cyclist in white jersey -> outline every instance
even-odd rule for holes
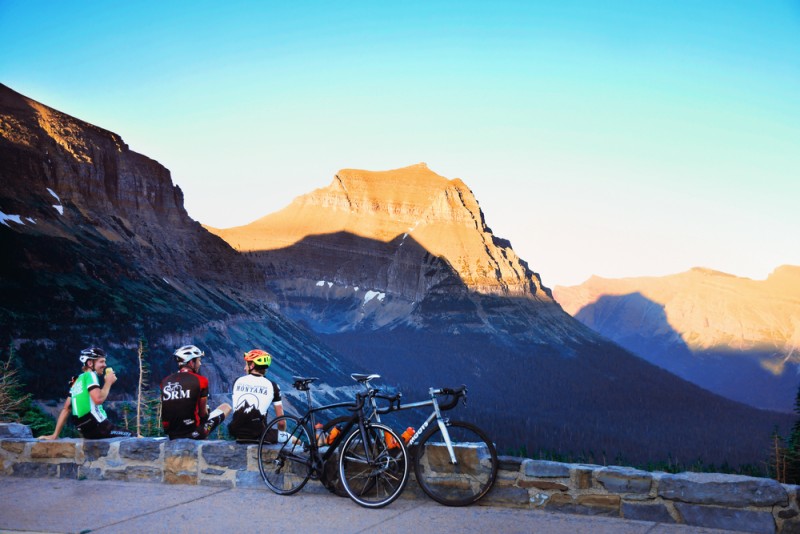
[[[108,418],[102,404],[108,396],[111,387],[117,379],[116,374],[106,364],[106,355],[103,350],[95,347],[91,347],[81,351],[80,360],[83,365],[83,373],[72,381],[68,396],[58,418],[54,434],[39,437],[42,439],[52,440],[57,439],[71,413],[76,426],[85,439],[100,439],[114,437],[131,437],[131,432],[114,428]],[[104,385],[100,388],[98,374],[104,375]]]
[[[264,376],[272,362],[272,356],[264,350],[254,349],[244,354],[246,375],[237,379],[233,387],[232,399],[234,408],[233,416],[228,431],[239,442],[257,442],[266,428],[266,416],[270,405],[274,406],[276,417],[284,414],[279,386],[273,381],[268,379]],[[277,434],[272,441],[277,442]]]

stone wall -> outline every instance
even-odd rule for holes
[[[734,475],[689,473],[673,474],[647,472],[625,467],[570,464],[502,456],[496,486],[479,504],[543,510],[555,512],[618,517],[664,523],[673,523],[757,533],[800,533],[800,511],[798,507],[798,486],[780,484],[774,480]],[[171,484],[184,484],[267,489],[258,473],[257,445],[242,445],[226,441],[169,440],[157,438],[93,440],[73,439],[42,441],[32,438],[29,429],[23,425],[0,423],[0,475],[7,476],[131,481]],[[403,496],[410,498],[423,498],[420,489],[412,483]],[[310,482],[303,491],[327,492],[319,482]]]

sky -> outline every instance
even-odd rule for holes
[[[162,163],[183,191],[188,214],[204,224],[221,228],[242,225],[285,207],[297,196],[328,185],[339,168],[387,170],[424,162],[441,176],[461,179],[472,189],[494,234],[506,239],[548,287],[579,284],[590,277],[662,276],[700,266],[762,280],[779,264],[800,265],[800,0],[650,1],[341,2],[147,1],[118,2],[0,0],[0,82],[29,97],[121,135],[131,148]]]

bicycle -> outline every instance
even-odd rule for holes
[[[391,396],[376,393],[369,397],[371,404],[371,412],[368,417],[379,419],[379,413],[433,406],[433,411],[408,440],[406,444],[413,463],[416,480],[423,491],[434,500],[447,506],[465,506],[476,502],[489,492],[496,480],[498,467],[496,448],[485,432],[473,424],[443,417],[441,412],[453,409],[461,398],[466,403],[467,386],[456,388],[429,388],[430,399],[401,405],[399,395]],[[323,428],[323,432],[344,421],[343,417],[331,421]],[[375,399],[387,400],[390,405],[386,408],[378,409]],[[439,396],[452,396],[451,400],[444,404],[439,404]],[[436,425],[430,426],[435,419]]]
[[[296,493],[311,479],[321,480],[327,485],[325,478],[325,466],[338,450],[338,473],[343,487],[349,497],[359,505],[369,508],[378,508],[388,505],[400,495],[408,482],[409,474],[408,452],[401,439],[390,427],[370,420],[365,414],[364,405],[374,390],[356,394],[356,402],[338,403],[313,408],[310,384],[317,378],[294,377],[293,388],[306,392],[308,410],[301,418],[285,415],[271,420],[260,438],[258,450],[259,470],[267,486],[276,494],[289,495]],[[320,446],[315,436],[316,412],[346,407],[353,414],[345,418],[343,429],[328,447]]]

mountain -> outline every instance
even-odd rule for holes
[[[119,135],[66,115],[0,85],[0,246],[4,254],[0,267],[0,341],[4,358],[10,346],[23,365],[21,375],[36,396],[63,397],[68,378],[79,370],[78,352],[92,343],[106,348],[121,379],[114,390],[131,392],[138,373],[137,350],[139,339],[148,341],[154,384],[175,367],[171,352],[183,343],[197,343],[210,355],[204,368],[214,389],[228,393],[235,378],[241,374],[241,352],[254,347],[268,347],[277,357],[274,372],[288,380],[291,374],[344,372],[336,355],[312,333],[275,312],[274,296],[266,290],[263,271],[189,217],[183,205],[183,195],[167,169],[154,160],[130,150]]]
[[[567,319],[539,278],[514,252],[509,242],[495,237],[486,225],[475,197],[461,180],[449,180],[431,171],[424,163],[393,171],[375,172],[348,169],[340,171],[329,186],[298,198],[288,207],[245,226],[228,229],[208,228],[263,267],[271,290],[279,296],[282,312],[325,333],[403,325],[415,328],[510,333],[555,341],[563,335],[547,325],[566,327],[574,337],[586,332]],[[443,305],[442,315],[435,311]]]
[[[174,368],[171,353],[177,345],[195,342],[207,351],[206,366],[217,403],[241,372],[241,351],[256,347],[268,348],[276,357],[270,375],[283,386],[288,411],[296,412],[298,396],[289,388],[291,374],[314,375],[323,380],[316,402],[343,397],[353,371],[379,372],[409,400],[424,396],[429,386],[468,384],[470,407],[457,409],[452,416],[475,421],[491,432],[501,450],[547,450],[600,462],[673,460],[756,464],[766,457],[773,427],[789,428],[792,417],[749,408],[716,396],[642,360],[573,319],[554,301],[538,275],[487,227],[474,196],[462,181],[445,179],[421,165],[384,173],[341,171],[332,185],[307,195],[283,212],[262,219],[259,232],[238,231],[256,241],[228,244],[187,216],[181,192],[163,165],[131,150],[118,135],[76,119],[0,85],[0,331],[0,346],[17,356],[29,389],[40,398],[63,398],[68,377],[78,371],[77,352],[91,343],[106,347],[121,378],[113,395],[132,394],[137,367],[136,347],[146,339],[154,384]],[[422,414],[404,412],[401,421],[419,425]]]
[[[792,412],[800,377],[800,267],[786,265],[778,268],[765,280],[753,280],[703,268],[669,276],[617,279],[591,278],[579,286],[555,288],[554,294],[564,309],[584,324],[651,362],[716,393],[761,408]]]
[[[328,185],[296,199],[286,208],[244,226],[227,229],[208,228],[262,267],[281,313],[315,331],[322,340],[351,362],[354,369],[380,373],[412,400],[423,398],[430,386],[468,384],[470,407],[462,415],[486,427],[502,447],[566,452],[595,461],[652,461],[673,458],[727,461],[733,464],[762,461],[774,425],[785,428],[790,418],[745,407],[712,394],[642,360],[568,316],[554,300],[538,274],[515,254],[509,242],[492,234],[474,196],[462,180],[444,178],[422,164],[389,171],[341,170]],[[420,423],[407,413],[402,424]]]

